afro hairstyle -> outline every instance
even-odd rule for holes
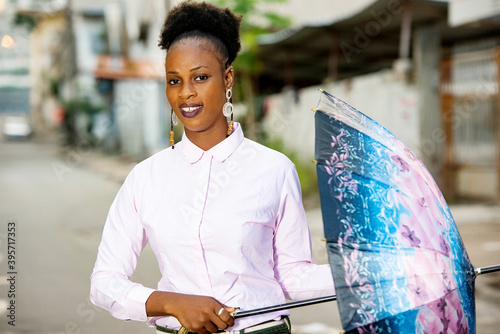
[[[168,51],[173,44],[179,40],[192,37],[208,39],[212,42],[216,50],[222,55],[224,64],[226,68],[234,61],[241,47],[239,33],[241,21],[242,17],[236,15],[227,8],[221,8],[205,2],[199,3],[192,1],[187,1],[178,5],[170,10],[166,18],[160,35],[160,39],[158,45],[160,48]]]

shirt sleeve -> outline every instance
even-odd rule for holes
[[[139,217],[131,189],[133,185],[134,173],[132,171],[122,186],[110,208],[103,232],[102,240],[98,252],[97,258],[91,278],[91,285],[90,298],[93,303],[109,311],[111,315],[119,319],[145,321],[147,320],[145,304],[150,295],[154,290],[133,282],[129,280],[135,270],[138,258],[147,242],[147,238]]]
[[[301,300],[331,295],[335,294],[333,279],[329,265],[317,265],[312,262],[312,250],[310,234],[304,209],[302,203],[301,188],[296,170],[293,165],[285,178],[277,217],[274,247],[275,275],[283,290],[287,299],[296,300]]]

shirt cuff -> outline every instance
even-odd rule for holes
[[[130,319],[140,321],[147,321],[148,318],[146,312],[146,302],[149,297],[155,290],[150,288],[145,287],[139,284],[135,284],[129,291],[127,295],[127,304],[128,302],[127,308],[130,313]]]

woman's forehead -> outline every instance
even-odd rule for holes
[[[213,43],[208,39],[196,37],[189,37],[177,41],[170,47],[167,53],[165,66],[178,66],[182,64],[186,64],[196,62],[200,62],[212,65],[221,66],[222,62],[221,55],[217,52]]]

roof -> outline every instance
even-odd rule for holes
[[[273,34],[262,35],[259,39],[259,57],[263,66],[259,81],[260,92],[280,91],[288,82],[297,87],[302,87],[320,84],[329,74],[329,62],[337,62],[335,79],[342,79],[391,67],[394,61],[399,58],[400,34],[403,17],[403,6],[409,6],[411,13],[412,31],[417,27],[438,25],[441,30],[443,46],[465,38],[474,38],[478,36],[493,35],[498,31],[498,27],[482,27],[476,28],[464,27],[450,28],[447,23],[448,1],[416,0],[380,0],[374,2],[352,16],[331,22],[313,22],[298,28],[283,30]]]
[[[149,60],[136,60],[120,57],[112,57],[107,55],[103,55],[98,57],[97,65],[94,71],[95,77],[103,79],[119,80],[122,79],[145,79],[164,80],[165,77],[164,72],[158,70],[157,64]]]

